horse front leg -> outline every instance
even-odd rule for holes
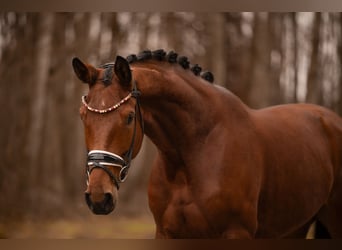
[[[169,237],[166,237],[166,235],[157,230],[155,234],[155,239],[166,239]]]

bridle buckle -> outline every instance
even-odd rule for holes
[[[120,171],[119,176],[119,180],[122,184],[127,178],[128,174],[129,166],[123,166]]]

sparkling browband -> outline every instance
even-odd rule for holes
[[[99,109],[93,108],[88,105],[85,100],[86,96],[82,96],[82,102],[86,108],[90,111],[103,114],[104,113],[106,113],[115,110],[121,106],[121,105],[127,101],[132,97],[132,93],[129,93],[128,95],[119,102],[116,104],[108,108],[104,109]]]

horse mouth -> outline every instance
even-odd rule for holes
[[[104,199],[100,202],[93,202],[91,199],[91,197],[90,193],[85,193],[85,199],[87,204],[89,208],[94,214],[99,215],[107,215],[113,211],[115,207],[115,203],[113,197],[114,196],[110,193],[106,193],[104,196]]]

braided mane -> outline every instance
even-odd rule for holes
[[[162,49],[153,51],[147,50],[141,51],[138,55],[132,54],[126,57],[127,61],[131,64],[135,62],[139,62],[147,60],[152,59],[159,61],[166,61],[172,64],[178,63],[180,65],[185,69],[189,69],[197,76],[199,76],[204,79],[210,83],[214,83],[214,78],[213,74],[209,71],[203,71],[202,73],[202,68],[197,64],[191,65],[187,57],[183,56],[178,56],[177,52],[171,51],[167,53]],[[99,66],[100,67],[106,69],[105,74],[103,81],[106,85],[110,84],[112,76],[112,72],[111,68],[113,67],[114,63],[109,63]]]
[[[202,68],[197,64],[195,64],[191,65],[187,57],[183,56],[178,56],[177,52],[171,51],[170,50],[167,54],[163,49],[159,49],[154,51],[147,50],[141,51],[138,55],[132,54],[127,57],[127,61],[131,64],[135,62],[140,62],[145,60],[152,59],[159,61],[166,61],[170,63],[177,63],[183,67],[185,69],[190,69],[196,76],[200,76],[207,81],[213,84],[214,78],[213,74],[209,71],[206,71],[202,72]]]

